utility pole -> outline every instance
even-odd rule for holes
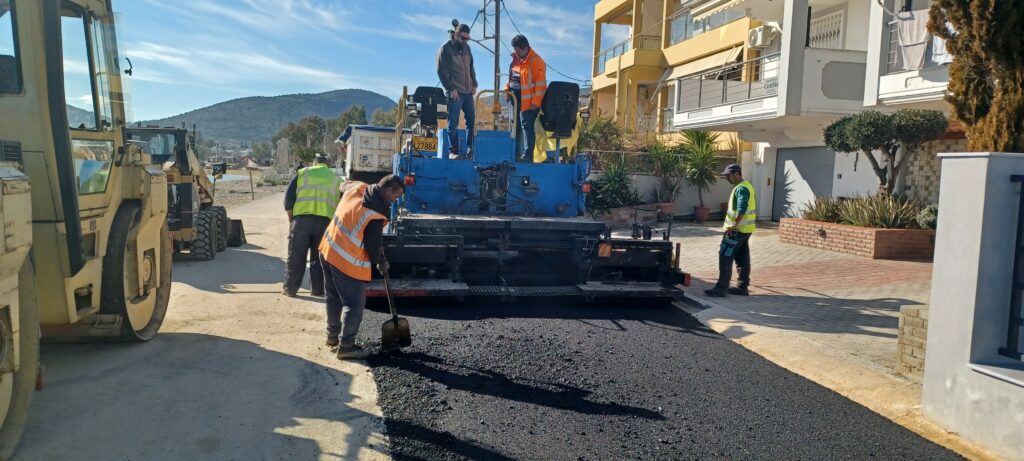
[[[494,69],[494,97],[492,105],[492,130],[498,131],[498,118],[501,113],[500,96],[500,81],[501,77],[500,54],[501,45],[500,40],[501,4],[502,0],[493,0],[495,5],[494,34],[494,56],[495,60]]]

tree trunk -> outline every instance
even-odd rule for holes
[[[861,153],[867,158],[878,180],[879,186],[879,191],[882,192],[887,190],[887,172],[879,164],[877,160],[870,151],[862,151]]]

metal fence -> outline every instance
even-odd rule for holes
[[[1024,351],[1021,337],[1022,329],[1024,329],[1024,309],[1022,309],[1022,301],[1024,301],[1024,175],[1013,175],[1011,181],[1022,185],[1022,194],[1020,194],[1016,239],[1014,258],[1013,276],[1011,286],[1011,301],[1009,312],[1008,326],[1006,346],[999,349],[999,354],[1016,360],[1024,360]]]
[[[740,63],[725,65],[720,68],[680,79],[678,86],[678,111],[685,111],[734,103],[774,96],[778,93],[780,62],[781,54],[776,53]]]

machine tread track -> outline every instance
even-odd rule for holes
[[[192,259],[200,261],[209,261],[215,258],[217,250],[217,244],[216,240],[219,240],[219,230],[217,225],[219,220],[219,214],[210,207],[197,213],[195,219],[195,237],[190,246],[190,254]]]

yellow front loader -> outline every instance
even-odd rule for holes
[[[172,247],[166,229],[167,187],[165,175],[138,146],[126,142],[122,60],[118,54],[112,7],[108,0],[0,0],[0,218],[4,239],[0,248],[0,458],[10,458],[22,431],[37,376],[40,334],[60,340],[102,339],[144,341],[154,338],[163,321],[170,295]]]

